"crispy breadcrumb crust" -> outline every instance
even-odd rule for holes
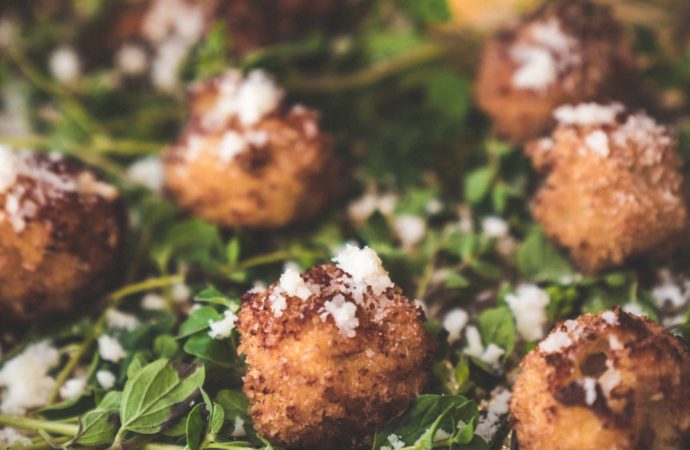
[[[554,123],[552,115],[554,109],[562,104],[575,103],[591,100],[607,100],[615,98],[629,98],[634,78],[634,65],[631,44],[621,24],[613,17],[610,8],[585,1],[564,1],[549,2],[514,28],[500,32],[486,42],[479,65],[475,95],[478,106],[493,120],[495,132],[514,142],[523,142],[550,130]],[[552,19],[556,19],[566,34],[574,38],[578,44],[579,61],[561,73],[556,81],[542,91],[538,91],[514,86],[512,79],[519,66],[510,53],[516,45],[529,44],[530,27],[538,23],[546,23]]]
[[[23,186],[26,190],[22,197],[23,201],[31,201],[37,208],[32,218],[25,218],[26,226],[21,232],[17,232],[8,220],[0,221],[0,323],[23,323],[68,311],[81,301],[95,301],[97,296],[118,281],[119,273],[118,267],[123,253],[126,236],[126,213],[124,205],[119,198],[109,199],[99,195],[76,192],[65,192],[58,196],[46,194],[41,185],[31,178],[21,174],[14,184]],[[42,167],[58,175],[78,176],[89,169],[75,161],[63,159],[55,160],[46,155],[34,154],[29,161],[35,167]],[[0,195],[0,205],[4,205],[7,193]]]
[[[377,322],[376,305],[365,311],[361,305],[356,312],[359,323],[354,338],[342,336],[331,316],[320,317],[325,303],[339,292],[330,288],[349,276],[334,265],[314,267],[302,276],[306,282],[321,288],[322,294],[312,296],[306,300],[295,297],[287,298],[287,308],[280,317],[275,317],[268,304],[268,298],[276,288],[276,283],[263,292],[245,294],[237,325],[241,338],[240,353],[246,356],[248,371],[244,379],[244,391],[249,401],[254,426],[264,437],[281,446],[307,448],[357,448],[371,443],[375,430],[388,420],[405,410],[418,394],[423,391],[429,380],[428,370],[434,342],[424,327],[424,313],[419,307],[403,296],[398,288],[392,288],[381,294],[385,299],[385,317]],[[341,291],[349,302],[353,297]]]
[[[533,215],[552,239],[569,250],[580,269],[590,273],[621,264],[631,257],[651,253],[661,256],[678,247],[687,230],[687,201],[683,176],[681,172],[682,160],[676,152],[676,144],[666,129],[658,126],[645,115],[639,114],[619,116],[616,123],[590,126],[560,125],[550,138],[534,141],[527,145],[526,152],[532,157],[535,168],[548,174],[545,181],[534,197],[532,204]],[[594,132],[605,132],[609,150],[607,155],[599,154],[588,147],[587,138]],[[626,132],[630,138],[621,141]],[[649,125],[649,134],[643,129]]]
[[[207,220],[225,227],[246,227],[260,229],[271,229],[307,221],[320,212],[326,201],[337,193],[343,173],[329,137],[320,131],[317,126],[318,116],[314,111],[298,106],[288,110],[281,108],[250,127],[253,133],[266,133],[268,140],[264,146],[253,145],[230,160],[223,160],[218,153],[218,146],[225,132],[242,129],[235,120],[219,130],[207,131],[200,126],[201,118],[218,94],[218,80],[211,80],[205,84],[196,86],[190,98],[190,116],[188,124],[177,144],[166,151],[164,157],[166,189],[181,207]],[[198,150],[192,150],[191,139],[202,140]]]
[[[558,352],[549,353],[538,347],[529,353],[521,363],[519,375],[515,384],[510,408],[517,439],[522,450],[598,450],[605,449],[628,450],[646,449],[665,450],[679,450],[690,438],[690,349],[681,339],[650,320],[616,310],[614,324],[600,315],[584,314],[573,323],[560,322],[552,333],[565,332],[570,329],[575,335],[570,346]],[[596,400],[589,405],[585,402],[586,394],[578,381],[584,377],[599,378],[596,385]],[[618,373],[619,381],[607,394],[606,384],[601,382],[606,376]]]

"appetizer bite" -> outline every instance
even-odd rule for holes
[[[585,1],[559,1],[548,3],[516,27],[499,33],[485,44],[477,76],[476,99],[479,106],[493,121],[496,132],[513,142],[522,142],[549,130],[553,124],[552,111],[562,104],[620,97],[617,92],[625,92],[623,86],[633,70],[632,50],[623,28],[613,17],[608,8]]]
[[[331,140],[319,130],[316,112],[299,105],[288,107],[283,101],[284,93],[265,72],[254,70],[244,77],[238,70],[229,70],[220,77],[196,84],[191,89],[189,106],[190,114],[186,128],[176,145],[167,150],[164,160],[167,190],[181,206],[212,222],[229,227],[274,228],[308,220],[320,211],[335,189],[339,165],[331,145]]]
[[[683,176],[680,170],[682,161],[676,150],[676,144],[667,129],[642,112],[632,113],[626,112],[621,104],[604,105],[588,103],[575,106],[563,106],[554,112],[559,124],[552,136],[534,141],[527,145],[526,152],[532,157],[535,168],[546,173],[546,179],[534,197],[532,207],[534,216],[551,238],[569,250],[577,265],[583,270],[590,273],[621,264],[632,257],[653,253],[660,256],[673,250],[687,228],[687,207]]]
[[[375,252],[368,248],[362,249],[349,245],[333,260],[337,263],[315,267],[301,275],[289,269],[265,291],[245,293],[238,321],[241,343],[238,351],[246,356],[248,371],[244,379],[244,391],[249,401],[254,428],[277,445],[306,448],[357,448],[370,443],[377,428],[406,409],[429,381],[429,366],[433,343],[424,326],[424,314],[421,307],[407,299],[392,282]]]
[[[26,322],[69,310],[82,300],[93,298],[116,281],[116,275],[126,228],[126,214],[116,188],[100,180],[93,172],[78,162],[67,159],[58,154],[45,155],[27,151],[15,152],[3,145],[0,149],[0,322]]]
[[[574,320],[563,321],[524,359],[514,389],[510,408],[518,442],[522,450],[550,450],[556,448],[564,450],[637,449],[679,450],[690,438],[690,350],[682,340],[648,319],[625,313],[619,309],[597,315],[585,314]]]

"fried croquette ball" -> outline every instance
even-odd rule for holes
[[[608,8],[583,1],[551,1],[515,28],[501,32],[487,42],[483,51],[477,77],[476,98],[479,106],[493,121],[496,132],[514,142],[523,142],[551,129],[553,125],[552,111],[562,104],[619,98],[621,91],[625,92],[626,80],[631,77],[633,62],[631,46],[622,27],[612,16]]]
[[[299,105],[287,109],[282,100],[284,93],[263,71],[252,71],[245,78],[237,70],[230,70],[220,77],[194,86],[191,91],[190,116],[186,129],[176,145],[168,150],[164,159],[167,189],[181,206],[210,221],[227,227],[274,228],[305,221],[317,214],[337,188],[336,180],[342,176],[329,138],[319,130],[316,113]]]
[[[434,344],[424,327],[424,314],[421,308],[406,298],[391,281],[374,250],[349,246],[334,259],[338,264],[315,267],[301,275],[290,268],[266,291],[245,293],[237,325],[241,338],[239,352],[245,355],[248,367],[243,389],[248,399],[254,428],[273,443],[287,447],[348,449],[370,444],[377,428],[407,408],[429,381],[428,369]]]
[[[574,320],[563,321],[521,362],[521,371],[515,383],[510,409],[517,438],[521,450],[599,450],[603,449],[628,450],[644,449],[663,450],[680,450],[690,437],[690,350],[682,340],[648,319],[622,312],[618,309],[597,315],[585,314]]]
[[[534,167],[547,173],[545,181],[534,197],[532,205],[533,215],[552,239],[570,251],[574,260],[581,269],[590,273],[621,264],[630,258],[650,253],[661,256],[673,250],[686,230],[687,210],[683,177],[680,170],[682,162],[676,151],[676,145],[667,130],[643,113],[626,113],[620,104],[602,105],[590,104],[560,107],[555,113],[560,123],[551,137],[533,141],[525,150],[533,159]]]
[[[117,266],[125,237],[126,219],[124,207],[114,187],[101,181],[88,169],[79,163],[55,154],[48,155],[32,153],[27,151],[15,152],[7,147],[0,147],[0,323],[23,323],[70,310],[80,301],[97,295],[117,280]]]

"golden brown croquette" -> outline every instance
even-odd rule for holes
[[[316,113],[298,105],[287,109],[282,100],[284,93],[263,71],[252,71],[245,78],[238,71],[230,70],[220,77],[196,85],[191,89],[189,122],[178,143],[167,151],[164,158],[167,189],[182,207],[210,221],[227,227],[274,228],[308,220],[318,213],[335,191],[340,168],[331,145],[331,140],[319,130]]]
[[[633,72],[633,62],[631,46],[622,27],[613,17],[608,8],[585,1],[560,0],[548,3],[516,27],[499,33],[487,41],[483,51],[477,75],[476,98],[478,105],[493,121],[497,133],[514,142],[522,142],[550,130],[554,123],[552,113],[555,108],[564,104],[621,97]]]
[[[541,344],[528,354],[521,364],[521,371],[515,383],[510,411],[521,450],[598,450],[605,449],[628,450],[644,449],[665,450],[681,450],[690,437],[690,351],[683,341],[652,321],[617,310],[596,315],[584,314],[577,319],[559,323]]]
[[[314,267],[302,275],[288,269],[278,281],[262,292],[249,292],[244,296],[237,326],[241,336],[239,352],[245,355],[248,368],[244,381],[244,391],[248,398],[254,427],[272,442],[285,447],[348,449],[370,444],[376,429],[393,417],[404,411],[430,380],[428,371],[433,343],[424,326],[424,314],[421,308],[406,298],[390,280],[378,257],[371,249],[348,246],[335,260],[339,264]]]
[[[94,297],[118,280],[116,266],[120,259],[125,238],[126,218],[124,207],[115,188],[98,179],[92,171],[80,164],[57,155],[36,154],[27,151],[15,152],[6,147],[1,147],[0,155],[0,322],[26,322],[69,310],[79,301]]]
[[[674,248],[686,230],[687,208],[683,177],[680,170],[682,162],[676,151],[676,145],[668,130],[643,113],[626,113],[620,104],[602,105],[592,103],[560,107],[555,113],[560,123],[551,137],[538,140],[527,145],[526,152],[532,157],[535,168],[546,173],[546,178],[532,201],[533,215],[551,238],[570,251],[574,260],[581,269],[590,273],[621,264],[632,257],[646,254],[663,255]]]

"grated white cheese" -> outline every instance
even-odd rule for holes
[[[618,325],[618,318],[617,314],[613,311],[606,311],[601,314],[602,319],[610,326],[614,326]]]
[[[568,332],[561,330],[557,330],[550,333],[539,345],[539,349],[544,352],[549,353],[556,353],[561,351],[572,346],[573,342]]]
[[[372,215],[377,211],[381,212],[385,216],[389,216],[394,212],[398,197],[394,194],[378,194],[374,189],[369,189],[358,199],[352,202],[348,205],[347,212],[349,219],[356,224],[362,224]]]
[[[241,134],[231,130],[224,133],[218,145],[217,151],[220,158],[223,162],[227,163],[231,162],[234,158],[248,148],[247,142]]]
[[[235,327],[235,324],[238,318],[235,313],[229,310],[225,310],[223,319],[216,321],[211,320],[208,322],[210,329],[208,335],[214,339],[225,339],[230,337],[232,331]]]
[[[325,312],[321,315],[321,319],[325,320],[328,315],[332,317],[341,334],[352,339],[356,334],[356,329],[359,325],[359,321],[356,315],[357,309],[357,305],[346,300],[341,294],[337,294],[330,300],[324,303]]]
[[[122,73],[128,76],[136,76],[141,75],[148,69],[148,55],[142,46],[134,44],[124,44],[118,51],[115,58],[116,65]]]
[[[497,392],[494,392],[491,400],[485,414],[481,416],[476,427],[475,434],[482,438],[485,442],[490,444],[501,423],[501,418],[509,413],[509,403],[512,396],[511,392],[507,390],[501,390]]]
[[[394,434],[390,434],[387,439],[390,446],[381,446],[381,450],[399,450],[405,447],[405,444],[398,435]]]
[[[186,284],[182,282],[174,283],[171,288],[170,293],[172,300],[177,303],[183,303],[190,299],[191,295],[191,290]]]
[[[687,304],[689,299],[689,292],[683,292],[683,289],[678,285],[670,281],[667,281],[654,287],[651,292],[657,307],[661,309],[677,309],[681,308]]]
[[[156,52],[151,68],[151,79],[154,87],[163,92],[172,93],[179,87],[179,75],[180,69],[190,49],[189,44],[174,37],[167,40],[157,47]]]
[[[5,192],[15,183],[18,173],[16,157],[10,147],[5,145],[0,145],[0,194]]]
[[[123,329],[129,331],[133,331],[140,326],[140,322],[134,315],[122,312],[115,309],[109,309],[106,314],[106,321],[109,326],[113,328]]]
[[[424,239],[427,229],[426,221],[421,217],[410,214],[403,214],[396,217],[393,223],[393,227],[404,249],[409,249],[413,248]]]
[[[82,377],[77,378],[73,378],[66,381],[59,391],[60,397],[64,400],[71,400],[77,398],[82,394],[86,387],[86,379]]]
[[[476,358],[495,369],[499,369],[499,362],[501,357],[505,354],[505,350],[493,343],[491,343],[484,349],[478,329],[474,326],[468,326],[465,333],[467,344],[464,353]]]
[[[116,363],[125,358],[127,355],[121,344],[116,338],[106,335],[101,335],[98,339],[99,354],[103,360],[114,362]]]
[[[293,268],[288,267],[279,279],[279,286],[287,295],[300,298],[302,300],[307,300],[312,294],[312,293],[309,287],[304,281],[298,271]]]
[[[624,312],[634,315],[639,316],[643,316],[647,314],[644,311],[641,306],[635,303],[627,303],[622,308]]]
[[[151,156],[137,160],[127,168],[127,177],[132,181],[156,193],[160,194],[163,192],[164,180],[164,170],[163,165],[159,157]]]
[[[108,390],[112,388],[115,384],[116,379],[115,375],[111,372],[107,370],[99,370],[96,374],[96,379],[100,386],[104,389]]]
[[[597,399],[597,395],[596,388],[597,382],[594,378],[590,377],[586,377],[580,381],[585,394],[585,403],[589,406],[593,405]]]
[[[488,216],[483,218],[481,223],[482,233],[486,236],[492,238],[499,238],[504,237],[508,235],[509,228],[507,222],[500,217],[494,216]]]
[[[622,113],[625,109],[621,103],[613,103],[606,105],[591,102],[589,103],[583,103],[576,105],[564,105],[557,108],[554,112],[554,117],[560,124],[567,125],[588,126],[604,124],[611,124],[615,122],[618,115]]]
[[[442,429],[443,428],[438,428],[435,433],[432,440],[434,443],[444,441],[452,437],[452,435],[448,432]]]
[[[247,435],[244,425],[244,421],[241,417],[237,416],[236,415],[233,425],[233,430],[231,434],[231,437],[238,438],[243,437]]]
[[[375,295],[380,295],[388,289],[393,288],[394,284],[390,279],[388,273],[384,268],[381,260],[374,250],[368,247],[360,248],[351,244],[347,244],[344,249],[333,258],[339,268],[351,276],[356,285],[357,291],[361,293],[369,286]]]
[[[599,156],[604,158],[609,156],[610,152],[608,135],[604,131],[600,130],[594,130],[586,135],[584,140],[587,148],[595,154]]]
[[[28,410],[43,406],[48,400],[55,383],[54,379],[48,375],[49,371],[57,366],[59,362],[59,352],[47,341],[42,341],[31,345],[4,365],[0,371],[0,412],[5,414],[22,415]]]
[[[141,302],[141,308],[148,310],[164,310],[166,307],[166,303],[165,298],[158,294],[150,293],[144,296]]]
[[[447,313],[443,321],[443,327],[448,333],[448,343],[452,344],[454,342],[460,340],[462,331],[468,323],[469,317],[468,313],[463,308],[455,308]]]
[[[73,48],[68,46],[62,46],[57,49],[50,55],[49,66],[51,73],[58,82],[65,84],[73,83],[81,76],[81,62],[79,56]]]
[[[533,341],[542,339],[544,335],[544,328],[547,322],[546,306],[548,306],[550,299],[546,291],[533,284],[522,284],[517,287],[516,292],[507,295],[506,300],[515,318],[518,332],[524,341]]]
[[[287,307],[287,302],[285,298],[279,293],[274,292],[269,295],[268,299],[270,304],[270,307],[275,317],[282,317],[283,313]]]
[[[20,433],[16,429],[9,427],[0,428],[0,444],[9,444],[9,445],[21,443],[27,443],[31,440],[26,436]]]

